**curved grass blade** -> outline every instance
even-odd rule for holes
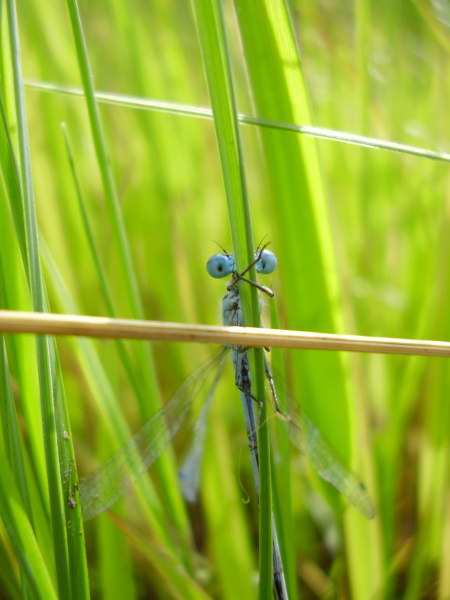
[[[126,492],[130,490],[150,466],[163,452],[184,421],[194,401],[205,382],[205,375],[214,367],[223,363],[228,349],[221,346],[216,353],[196,370],[181,386],[165,406],[159,411],[115,454],[106,462],[93,472],[80,481],[79,489],[82,505],[83,519],[86,521],[99,515],[120,499]]]

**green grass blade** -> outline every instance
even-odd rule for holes
[[[221,588],[221,597],[228,600],[239,597],[256,598],[256,586],[253,576],[256,572],[253,556],[252,542],[246,515],[249,511],[250,505],[242,502],[243,484],[240,480],[241,471],[237,474],[233,457],[236,452],[242,455],[247,452],[246,436],[241,436],[241,445],[233,446],[227,437],[226,428],[226,410],[217,403],[211,406],[212,415],[210,421],[214,428],[208,427],[208,442],[202,471],[203,485],[202,500],[208,508],[206,515],[208,529],[211,533],[211,542]],[[230,388],[230,395],[235,391]],[[256,500],[254,493],[250,496]]]
[[[12,140],[8,129],[6,115],[3,104],[2,98],[0,96],[0,163],[2,166],[2,172],[4,184],[7,191],[6,194],[11,200],[11,209],[13,216],[16,233],[22,256],[23,263],[28,271],[24,226],[19,179],[18,168],[15,158]]]
[[[95,238],[86,203],[83,197],[79,180],[76,172],[74,159],[70,143],[66,126],[64,124],[63,129],[64,139],[68,156],[83,224],[92,257],[95,267],[104,302],[106,306],[108,315],[112,317],[116,316],[113,299],[110,291],[111,287],[106,278],[106,270],[102,262]],[[131,358],[126,348],[125,344],[122,340],[118,340],[117,343],[122,362],[126,371],[129,382],[140,405],[144,405],[144,399],[142,396],[141,389],[134,372]]]
[[[333,141],[345,144],[405,154],[442,162],[450,162],[450,153],[368,136],[329,128],[271,119],[239,113],[238,116],[239,122],[253,127],[291,132],[318,139]],[[210,108],[153,99],[144,97],[121,94],[104,91],[95,91],[95,98],[100,103],[110,104],[114,106],[122,106],[155,112],[161,112],[176,115],[204,119],[213,119],[213,114]],[[83,97],[83,89],[53,83],[27,80],[25,85],[31,89],[75,97]]]
[[[94,143],[98,165],[100,169],[115,249],[119,257],[121,280],[125,287],[129,310],[134,318],[144,318],[144,310],[131,248],[120,207],[118,193],[106,144],[102,122],[95,97],[93,80],[78,8],[75,0],[67,0],[80,72],[82,78],[89,117],[92,136]],[[165,502],[171,513],[171,517],[181,534],[186,560],[190,555],[190,530],[184,505],[177,484],[176,469],[169,453],[165,453],[158,461],[156,467],[163,484],[162,491],[165,496]],[[154,361],[148,344],[138,343],[136,347],[136,359],[139,364],[143,390],[138,396],[143,423],[161,406],[157,387]]]
[[[20,492],[22,500],[28,519],[32,520],[32,514],[30,498],[28,491],[25,469],[20,442],[20,437],[12,390],[9,375],[9,371],[4,337],[0,335],[0,420],[2,425],[3,435],[3,441],[5,448],[5,455],[8,461],[17,487]],[[21,561],[20,566],[24,595],[27,595],[29,572],[25,569],[25,565]],[[0,277],[3,270],[0,253]]]
[[[32,527],[22,503],[21,496],[17,488],[6,458],[2,451],[0,451],[0,515],[9,535],[17,557],[20,563],[22,571],[26,575],[27,581],[36,597],[56,600],[59,596],[55,591],[41,555]]]
[[[277,246],[284,281],[290,283],[284,294],[290,328],[309,329],[308,320],[314,316],[314,328],[320,331],[343,331],[343,320],[336,266],[317,149],[313,140],[276,132],[262,131],[261,137],[274,208],[274,221],[277,227]],[[237,11],[255,104],[259,116],[287,122],[308,124],[311,120],[308,97],[288,9],[284,2],[266,2],[262,8],[249,1],[236,1]],[[338,353],[328,354],[304,353],[296,357],[297,372],[302,374],[302,384],[309,391],[308,412],[325,435],[348,461],[356,444],[355,414],[350,391],[350,377],[348,360]],[[372,552],[380,552],[375,525],[362,522],[359,516],[349,511],[346,521],[347,532],[358,552],[350,554],[351,564],[350,574],[355,594],[358,598],[371,597],[380,586],[381,571],[365,568],[369,564],[374,565]],[[357,471],[364,467],[364,474],[370,464],[367,451],[364,460],[358,463]],[[370,560],[360,548],[369,548]]]
[[[108,436],[113,440],[113,447],[117,450],[127,442],[132,435],[125,416],[120,408],[118,399],[114,392],[113,384],[103,366],[98,351],[90,340],[78,339],[75,352],[85,378],[93,396],[99,416],[104,428],[108,432]],[[162,539],[165,544],[172,545],[170,531],[171,523],[166,523],[161,519],[161,515],[164,511],[160,501],[155,492],[149,480],[143,478],[136,491],[142,495],[141,500],[144,506],[150,510],[149,519],[152,515],[151,526],[155,528],[155,536]],[[46,267],[50,275],[57,294],[58,301],[65,312],[73,314],[78,312],[77,308],[66,287],[56,266],[53,258],[44,243],[42,249]]]
[[[75,0],[67,0],[72,29],[89,116],[92,135],[97,157],[98,165],[100,170],[112,227],[118,244],[120,265],[127,291],[128,301],[134,318],[143,318],[144,312],[141,300],[141,296],[134,266],[130,247],[120,208],[117,190],[107,149],[103,127],[94,93],[94,85],[87,52],[78,6]]]
[[[238,271],[242,271],[253,261],[254,253],[251,231],[251,224],[246,181],[242,142],[239,127],[229,48],[225,30],[222,8],[221,4],[215,0],[194,0],[193,4],[195,13],[198,33],[214,118],[215,130],[223,174],[233,245]],[[260,469],[260,544],[259,567],[260,579],[259,598],[268,598],[272,588],[272,514],[270,460],[267,403],[265,403],[261,418],[261,427],[258,433]],[[240,285],[244,323],[250,326],[259,326],[260,320],[256,288]],[[253,392],[257,398],[264,398],[264,371],[262,350],[254,351],[254,360],[251,365]],[[250,278],[255,279],[255,268],[250,271]]]
[[[5,452],[18,488],[20,491],[25,508],[29,517],[31,517],[31,506],[27,486],[24,463],[20,443],[19,429],[13,399],[13,395],[9,378],[9,371],[4,337],[0,335],[0,398],[2,398],[0,409],[1,420],[3,431],[3,440],[5,447]]]
[[[295,537],[292,507],[292,482],[290,448],[290,441],[282,422],[276,420],[277,440],[278,441],[276,467],[273,465],[272,471],[277,484],[274,488],[274,512],[277,520],[278,534],[287,587],[290,599],[296,597],[297,585],[295,575]],[[286,381],[282,352],[279,348],[271,348],[271,364],[273,371],[281,376],[283,381]],[[275,304],[271,302],[270,313],[270,327],[276,329],[280,327],[278,315]],[[283,412],[288,412],[288,403],[283,389],[276,389],[280,408]]]
[[[70,441],[64,439],[64,432],[70,430],[62,385],[59,363],[55,347],[51,338],[38,337],[36,353],[40,383],[42,419],[44,434],[49,499],[52,510],[50,510],[59,594],[68,598],[75,597],[85,597],[87,590],[87,574],[84,548],[81,537],[73,529],[68,532],[67,523],[69,510],[67,504],[65,481],[65,476],[74,458],[73,448]],[[28,277],[34,311],[45,312],[47,308],[47,301],[40,262],[33,183],[31,168],[27,122],[21,69],[16,10],[13,2],[7,2],[7,10],[14,89],[14,96],[18,133],[18,148],[24,211],[25,232],[28,258]],[[78,525],[80,514],[79,510],[71,517],[75,528]],[[76,571],[68,566],[72,560],[78,567]]]

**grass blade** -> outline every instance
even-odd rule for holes
[[[64,397],[59,362],[55,347],[51,338],[39,337],[36,352],[39,374],[42,417],[50,505],[52,509],[50,513],[57,573],[59,594],[67,598],[85,597],[87,593],[87,574],[85,553],[81,537],[78,534],[80,522],[80,510],[76,511],[72,518],[74,528],[68,532],[67,520],[70,520],[66,497],[65,476],[74,459],[73,445],[63,436],[66,430],[70,431],[67,409]],[[43,312],[47,311],[47,301],[40,262],[33,184],[21,66],[16,11],[15,4],[11,0],[7,5],[7,10],[14,89],[14,101],[18,131],[18,147],[23,199],[25,231],[28,259],[28,276],[34,311]],[[70,569],[70,562],[77,565],[77,569]]]
[[[338,331],[343,329],[343,318],[337,274],[324,190],[315,140],[263,130],[261,137],[274,208],[281,269],[289,286],[284,293],[289,323],[294,328],[308,329],[308,319],[319,314],[321,319],[315,318],[314,325],[321,331]],[[257,113],[260,117],[289,122],[309,124],[311,120],[308,96],[287,5],[283,2],[264,2],[262,7],[246,0],[238,0],[236,6]],[[336,353],[318,356],[307,352],[297,356],[296,371],[302,374],[302,383],[310,392],[310,399],[306,406],[314,421],[348,461],[356,445],[355,411],[350,391],[350,373],[347,358]],[[357,598],[371,597],[380,586],[381,570],[365,570],[365,566],[374,563],[359,549],[351,558],[352,567],[350,571],[355,594]],[[352,548],[371,548],[370,553],[380,551],[376,526],[363,523],[360,517],[349,511],[346,521],[348,536],[353,538]],[[367,474],[370,463],[368,452],[356,468]],[[301,223],[301,236],[297,230]],[[327,379],[320,375],[326,371]]]
[[[79,12],[76,0],[67,0],[71,23],[89,116],[91,131],[96,153],[97,161],[101,174],[110,223],[113,234],[114,246],[118,256],[122,282],[125,287],[129,310],[134,318],[145,318],[141,294],[129,240],[120,206],[118,193],[106,144],[103,126],[95,96],[93,80]],[[185,509],[177,484],[176,469],[169,453],[165,453],[158,461],[156,467],[162,482],[162,492],[165,496],[165,504],[169,510],[183,541],[183,546],[186,562],[189,563],[191,534]],[[143,381],[143,391],[137,395],[143,423],[161,406],[157,387],[154,361],[148,344],[140,343],[136,345],[136,356]]]
[[[196,17],[197,27],[214,118],[215,128],[225,188],[233,245],[238,271],[242,271],[254,260],[254,249],[251,232],[251,226],[242,143],[239,127],[229,48],[227,40],[221,3],[215,0],[194,0],[193,4]],[[259,567],[260,579],[259,598],[268,598],[272,588],[272,513],[269,438],[266,402],[261,417],[262,424],[258,434],[260,466],[260,562]],[[240,286],[244,323],[249,326],[259,326],[260,322],[256,289],[251,286]],[[255,350],[250,354],[252,378],[256,398],[264,398],[264,371],[262,350]],[[253,267],[249,276],[255,281],[255,270]]]

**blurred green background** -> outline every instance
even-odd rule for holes
[[[325,140],[300,139],[299,134],[245,125],[241,126],[254,241],[266,236],[279,259],[279,268],[268,283],[276,292],[274,304],[282,328],[406,338],[450,339],[448,245],[449,183],[448,162]],[[288,380],[297,398],[333,445],[365,482],[376,506],[377,518],[368,524],[315,477],[298,453],[292,453],[290,470],[281,480],[277,511],[285,514],[287,576],[293,598],[450,598],[450,532],[449,491],[449,373],[446,359],[368,355],[340,356],[292,350],[283,354]],[[117,525],[105,514],[85,527],[91,595],[95,598],[257,597],[258,508],[254,494],[241,409],[231,369],[227,369],[211,413],[199,503],[186,508],[177,489],[176,469],[189,438],[189,426],[178,436],[161,469],[152,470],[139,505],[129,498],[119,508],[125,520]],[[204,268],[208,257],[218,251],[215,240],[232,252],[221,167],[212,120],[116,104],[99,103],[121,214],[131,250],[146,319],[219,325],[223,282],[210,280]],[[311,106],[291,110],[293,115],[312,113],[313,125],[443,152],[450,149],[448,121],[450,28],[450,9],[446,3],[398,0],[377,2],[321,0],[288,4]],[[64,88],[82,88],[67,7],[60,1],[21,0],[17,9],[41,254],[51,311],[90,315],[109,314],[83,220],[61,126],[65,122],[80,189],[115,317],[135,318],[102,181],[84,98],[64,94]],[[214,348],[199,345],[118,343],[80,340],[57,339],[79,475],[88,473],[129,435],[125,422],[134,432]],[[192,6],[179,0],[152,2],[80,2],[80,12],[95,90],[197,106],[210,106]],[[290,68],[281,55],[267,66],[273,90],[251,65],[252,39],[243,2],[223,5],[239,112],[282,122],[286,100],[294,97],[279,86],[278,74]],[[8,337],[6,347],[29,473],[43,459],[34,339]],[[6,188],[1,189],[2,308],[30,309],[26,281],[12,224]],[[0,531],[0,584],[5,598],[21,597],[14,547],[3,525]],[[6,3],[2,3],[2,96],[6,106],[8,71]],[[48,529],[36,534],[50,578],[54,577],[53,552]],[[55,84],[56,91],[40,91],[31,82]],[[283,450],[274,450],[274,467],[282,469]],[[263,320],[268,327],[271,317],[266,306]]]

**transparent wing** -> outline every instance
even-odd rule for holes
[[[342,461],[325,440],[320,432],[305,413],[299,408],[295,417],[287,416],[288,431],[291,441],[301,452],[305,454],[312,464],[320,477],[334,486],[352,504],[364,515],[369,519],[374,518],[375,512],[369,495],[363,483]]]
[[[276,413],[279,418],[284,421],[291,441],[310,461],[320,477],[334,486],[352,504],[365,516],[369,519],[374,518],[375,513],[371,499],[364,485],[355,473],[350,470],[325,440],[320,432],[302,409],[298,405],[294,400],[289,407],[289,416],[278,409]],[[276,406],[277,399],[275,386],[269,364],[266,359],[266,371]]]
[[[194,436],[193,441],[180,469],[178,474],[183,496],[187,502],[193,503],[197,500],[200,483],[200,468],[204,450],[204,446],[207,428],[207,418],[216,387],[222,373],[226,361],[222,361],[217,370],[212,384],[208,392],[208,395],[197,420],[194,427]]]
[[[86,521],[97,516],[109,508],[131,489],[149,467],[162,453],[178,430],[188,414],[193,402],[199,393],[206,379],[207,372],[223,362],[228,348],[220,348],[215,354],[190,375],[161,410],[156,413],[123,447],[106,462],[79,482],[79,488],[82,508],[83,520]]]

